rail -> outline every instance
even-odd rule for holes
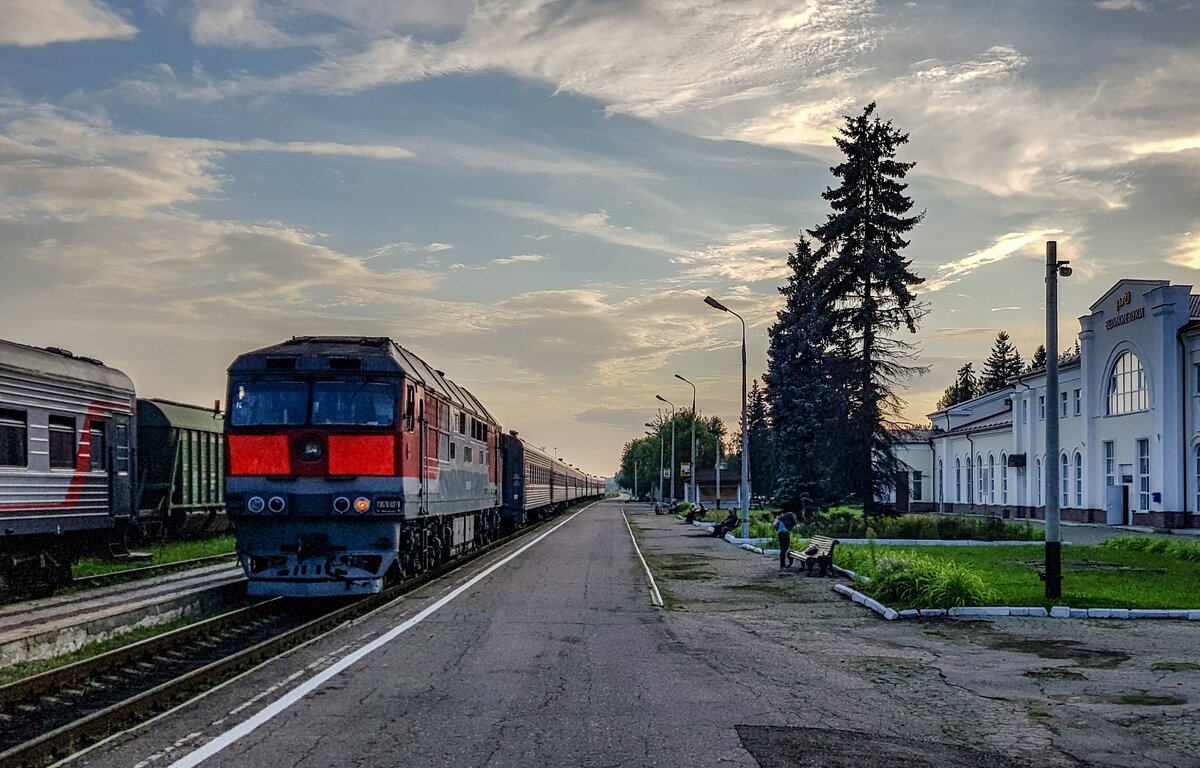
[[[385,606],[404,595],[542,527],[547,521],[541,521],[376,594],[348,604],[343,600],[301,601],[288,598],[275,598],[118,649],[102,655],[0,687],[0,766],[41,766],[82,749],[112,733],[133,726],[176,704],[304,643]]]

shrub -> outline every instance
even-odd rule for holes
[[[985,605],[994,599],[994,593],[977,573],[966,566],[952,561],[940,561],[912,551],[901,551],[880,555],[873,566],[866,569],[870,582],[862,584],[862,589],[875,598],[894,607],[919,608],[946,608],[970,605]]]
[[[684,501],[677,503],[676,510],[678,514],[686,515],[692,506],[691,502]]]

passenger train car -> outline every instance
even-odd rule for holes
[[[43,591],[70,580],[70,567],[101,531],[105,534],[119,517],[129,518],[133,504],[136,404],[133,384],[126,375],[93,359],[73,356],[64,350],[35,348],[0,340],[0,592]]]
[[[213,410],[158,400],[137,400],[132,382],[123,372],[59,348],[37,348],[0,340],[0,596],[48,592],[70,581],[71,567],[84,552],[107,554],[143,537],[161,538],[222,528],[224,498],[222,421]]]
[[[503,527],[521,526],[558,510],[574,500],[603,495],[603,483],[522,442],[516,433],[503,434],[494,416],[469,392],[390,339],[382,337],[299,337],[239,356],[229,368],[227,425],[227,510],[237,535],[239,556],[250,581],[250,594],[310,596],[364,594],[380,591],[385,580],[411,576],[497,538]]]

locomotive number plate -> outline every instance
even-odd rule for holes
[[[376,499],[376,509],[380,511],[402,511],[404,504],[403,499]]]

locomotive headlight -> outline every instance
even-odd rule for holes
[[[351,510],[351,502],[347,497],[341,496],[343,497],[337,497],[333,502],[333,510],[339,514],[344,514]]]
[[[263,498],[259,496],[252,496],[246,501],[247,510],[252,513],[257,514],[262,513],[266,505],[266,504]]]
[[[283,498],[279,496],[273,496],[268,502],[268,507],[272,513],[278,514],[284,511],[285,507],[285,502]]]
[[[309,438],[303,445],[300,455],[301,460],[308,462],[314,462],[320,460],[322,456],[321,444],[318,440]]]
[[[371,505],[369,500],[364,497],[358,497],[354,503],[354,507],[357,512],[361,514],[365,513],[369,510]]]

